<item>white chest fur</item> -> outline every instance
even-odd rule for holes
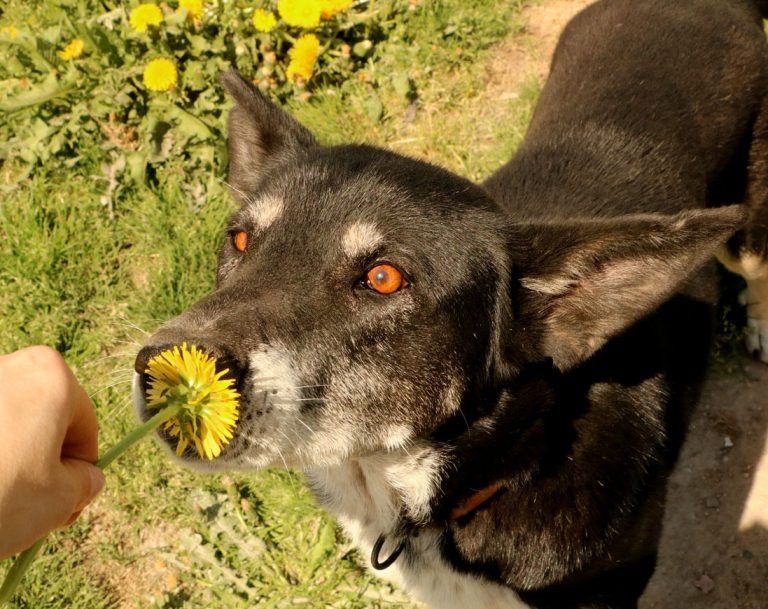
[[[370,561],[371,549],[380,534],[390,535],[395,530],[400,514],[404,512],[415,520],[427,517],[429,504],[440,469],[440,455],[428,449],[417,450],[411,447],[408,453],[400,451],[353,460],[339,466],[308,471],[307,476],[324,507],[338,519],[371,568]],[[389,568],[375,572],[380,576],[401,586],[417,599],[436,609],[524,609],[529,607],[510,589],[477,577],[457,572],[441,556],[438,546],[439,532],[427,529],[410,541],[411,552],[409,558],[401,557]],[[380,556],[385,559],[395,547],[387,540]]]

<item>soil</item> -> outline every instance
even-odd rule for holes
[[[714,373],[707,383],[678,465],[670,483],[667,511],[657,570],[640,603],[640,609],[768,609],[768,366],[745,358],[737,372],[727,375]],[[572,16],[591,3],[587,0],[544,0],[525,9],[523,16],[526,25],[523,33],[512,36],[499,46],[489,68],[488,91],[497,99],[514,97],[524,83],[535,77],[543,83],[548,72],[550,59],[562,29]]]
[[[768,609],[768,400],[768,365],[745,359],[742,370],[732,375],[714,377],[709,380],[695,416],[679,463],[670,482],[666,517],[657,570],[641,602],[640,609]]]

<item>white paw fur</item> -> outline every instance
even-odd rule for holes
[[[764,363],[768,364],[768,319],[748,318],[746,330],[745,342],[748,352]]]

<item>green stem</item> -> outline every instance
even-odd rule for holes
[[[10,601],[18,584],[21,580],[24,574],[32,563],[45,541],[45,537],[37,541],[29,548],[21,553],[8,572],[0,589],[0,606]]]
[[[160,411],[141,425],[137,427],[128,434],[120,441],[101,456],[95,465],[103,470],[108,466],[131,446],[142,439],[143,437],[163,423],[177,415],[182,407],[178,405],[171,405]]]
[[[153,430],[163,423],[177,415],[181,407],[177,405],[171,405],[160,411],[148,420],[134,429],[115,445],[102,455],[95,465],[103,470],[129,448]],[[20,554],[6,575],[0,590],[0,606],[9,602],[22,578],[34,560],[45,540],[44,536],[29,548]]]

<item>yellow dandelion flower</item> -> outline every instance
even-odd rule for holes
[[[308,80],[311,78],[316,60],[319,54],[320,44],[318,38],[313,34],[305,34],[298,39],[295,44],[289,51],[290,62],[286,72],[287,78],[294,78],[299,77]]]
[[[347,10],[352,6],[354,0],[321,0],[321,14],[323,19],[330,19],[337,14]]]
[[[18,32],[17,28],[13,25],[8,25],[0,28],[0,33],[8,35],[12,39],[16,39]]]
[[[257,31],[264,32],[270,32],[276,27],[277,19],[273,13],[262,9],[256,9],[253,14],[252,21],[254,27]]]
[[[320,23],[322,11],[321,0],[278,0],[277,5],[277,9],[282,19],[289,25],[309,29],[317,27]]]
[[[199,19],[203,16],[204,4],[203,0],[179,0],[178,10],[187,9],[187,17],[191,19]]]
[[[163,21],[163,14],[160,8],[156,5],[152,3],[143,3],[134,8],[130,13],[129,21],[133,30],[140,33],[146,32],[149,26],[159,26]]]
[[[173,62],[165,58],[158,58],[149,62],[145,68],[143,74],[143,80],[146,87],[152,91],[167,91],[176,86],[178,79],[178,72]]]
[[[74,39],[61,50],[58,53],[60,58],[65,61],[69,61],[77,58],[82,55],[84,48],[84,40],[77,38]]]
[[[166,422],[163,427],[164,431],[173,438],[178,438],[175,454],[182,456],[189,446],[194,446],[201,458],[213,459],[221,454],[222,449],[232,438],[239,416],[239,395],[233,387],[234,380],[223,378],[229,370],[216,371],[216,360],[194,346],[189,349],[185,343],[180,347],[174,347],[159,354],[148,362],[146,373],[149,377],[146,395],[147,407],[155,409],[175,406],[180,408],[178,414]]]

